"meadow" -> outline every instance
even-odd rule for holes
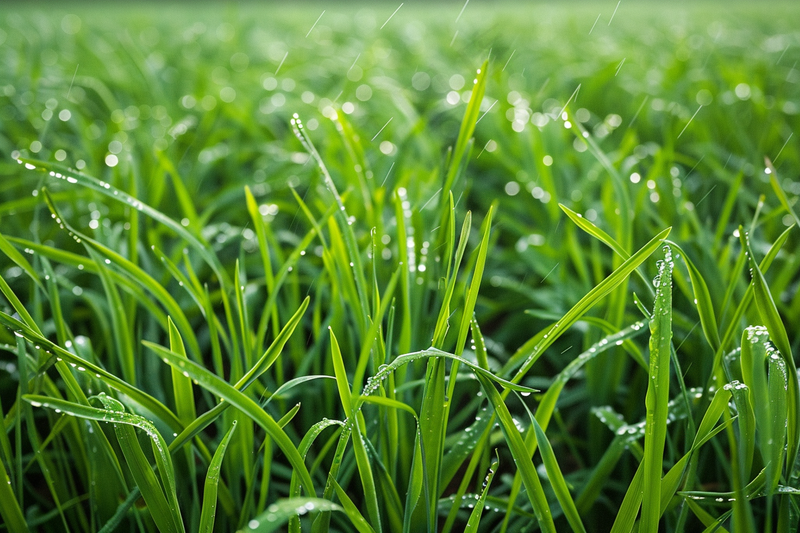
[[[794,3],[473,2],[280,4],[4,4],[0,14],[0,513],[2,531],[515,532],[796,531],[800,520],[800,390],[794,354],[800,352],[800,65],[800,6]]]

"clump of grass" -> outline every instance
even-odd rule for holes
[[[796,333],[786,326],[800,318],[795,200],[800,153],[790,141],[797,126],[797,30],[786,25],[766,37],[758,16],[734,32],[742,20],[692,7],[692,18],[642,31],[643,13],[619,13],[603,27],[588,10],[551,22],[564,11],[537,6],[538,32],[530,45],[512,39],[528,14],[488,19],[473,5],[455,22],[421,23],[412,9],[378,8],[350,13],[296,11],[265,31],[256,21],[264,13],[245,6],[219,20],[209,8],[187,23],[141,16],[118,38],[88,13],[45,15],[16,10],[0,22],[0,146],[10,157],[0,163],[1,386],[0,511],[6,530],[315,531],[642,531],[675,530],[793,531],[798,522],[796,459],[800,437]],[[547,44],[554,30],[575,38]],[[761,47],[740,50],[744,35]]]

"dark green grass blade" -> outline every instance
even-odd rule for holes
[[[220,477],[221,465],[229,442],[236,428],[236,421],[234,420],[231,427],[227,432],[219,444],[209,465],[206,476],[204,486],[202,508],[199,529],[200,533],[213,533],[217,506],[217,490]]]

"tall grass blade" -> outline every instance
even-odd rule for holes
[[[642,482],[643,488],[641,530],[646,533],[657,533],[661,512],[661,479],[663,471],[664,450],[666,439],[669,396],[670,366],[670,357],[672,333],[672,277],[673,263],[671,251],[667,245],[664,249],[665,259],[660,263],[656,282],[656,297],[653,314],[653,319],[650,323],[651,336],[650,341],[650,364],[648,386],[645,400],[647,413],[646,418]]]
[[[230,428],[220,442],[209,465],[206,476],[204,485],[202,509],[198,532],[202,533],[213,533],[217,507],[217,491],[220,478],[221,466],[227,447],[236,428],[236,421],[234,420]]]

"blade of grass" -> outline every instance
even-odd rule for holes
[[[659,268],[656,285],[656,298],[653,313],[653,319],[650,323],[651,336],[650,341],[650,369],[645,403],[647,412],[644,447],[643,470],[643,490],[641,524],[641,531],[648,533],[657,533],[660,516],[661,492],[661,481],[663,470],[664,450],[666,439],[669,396],[670,366],[670,357],[672,333],[672,276],[673,262],[670,247],[664,246],[665,257]]]
[[[148,341],[143,341],[144,345],[156,353],[169,365],[180,369],[185,372],[203,388],[217,395],[241,411],[264,429],[282,450],[294,468],[298,471],[305,492],[313,497],[315,493],[314,484],[306,467],[296,448],[286,434],[269,414],[264,411],[258,404],[237,389],[210,372],[193,361],[186,359],[163,347]]]
[[[229,442],[236,428],[236,421],[234,420],[230,428],[220,442],[209,465],[206,476],[204,486],[202,508],[199,528],[198,531],[202,533],[212,533],[214,529],[214,524],[216,515],[217,497],[217,489],[220,477],[221,465]]]

